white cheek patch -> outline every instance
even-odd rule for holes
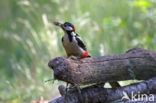
[[[73,29],[74,28],[68,26],[64,28],[66,29],[64,30],[72,31]]]

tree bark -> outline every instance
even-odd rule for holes
[[[65,96],[60,97],[48,103],[152,103],[150,102],[155,103],[156,101],[156,96],[152,94],[156,94],[156,77],[151,79],[150,79],[143,82],[127,86],[120,88],[115,89],[109,88],[102,88],[95,86],[93,86],[87,87],[81,90],[82,91],[81,94],[76,91],[77,90],[72,90],[66,93]],[[137,95],[139,96],[137,97],[142,97],[138,95],[144,95],[151,96],[149,97],[143,97],[145,98],[143,102],[140,98],[140,100],[134,100],[134,97],[133,100],[128,100],[131,99],[132,99],[132,92],[133,94],[133,95]],[[123,98],[125,95],[129,97],[129,99]],[[154,99],[149,99],[152,98]]]
[[[156,53],[154,52],[138,48],[134,49],[132,49],[126,52],[126,53],[115,55],[111,55],[95,57],[87,58],[78,60],[68,59],[61,57],[56,58],[50,61],[48,64],[53,70],[55,79],[67,82],[72,84],[79,85],[85,85],[95,83],[100,83],[116,81],[130,80],[134,79],[141,80],[146,80],[148,79],[156,76]]]

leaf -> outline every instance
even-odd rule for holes
[[[150,7],[150,5],[151,5],[149,1],[145,0],[137,0],[134,2],[134,6],[139,7],[147,7],[145,8]]]

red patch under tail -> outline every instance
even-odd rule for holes
[[[89,51],[84,51],[84,53],[79,57],[82,58],[91,57],[88,52]]]

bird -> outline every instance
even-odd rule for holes
[[[89,54],[85,44],[84,43],[81,38],[75,31],[75,27],[72,23],[68,22],[62,23],[58,22],[54,22],[55,25],[61,27],[65,34],[64,35],[62,38],[62,43],[67,55],[67,57],[75,56],[76,57],[82,59],[82,58],[91,57],[90,54]]]
[[[79,35],[76,33],[76,29],[74,25],[72,23],[68,22],[63,23],[57,22],[53,22],[54,24],[55,25],[60,27],[64,32],[64,36],[62,38],[62,43],[65,50],[68,58],[72,56],[74,56],[81,59],[89,57],[91,57],[91,56],[88,52],[86,46]],[[112,81],[114,82],[109,82],[112,88],[116,88],[120,87],[120,84],[117,82],[116,82]],[[97,84],[97,86],[102,87],[103,87],[105,83],[101,83]],[[68,84],[67,82],[67,86],[68,88]]]

